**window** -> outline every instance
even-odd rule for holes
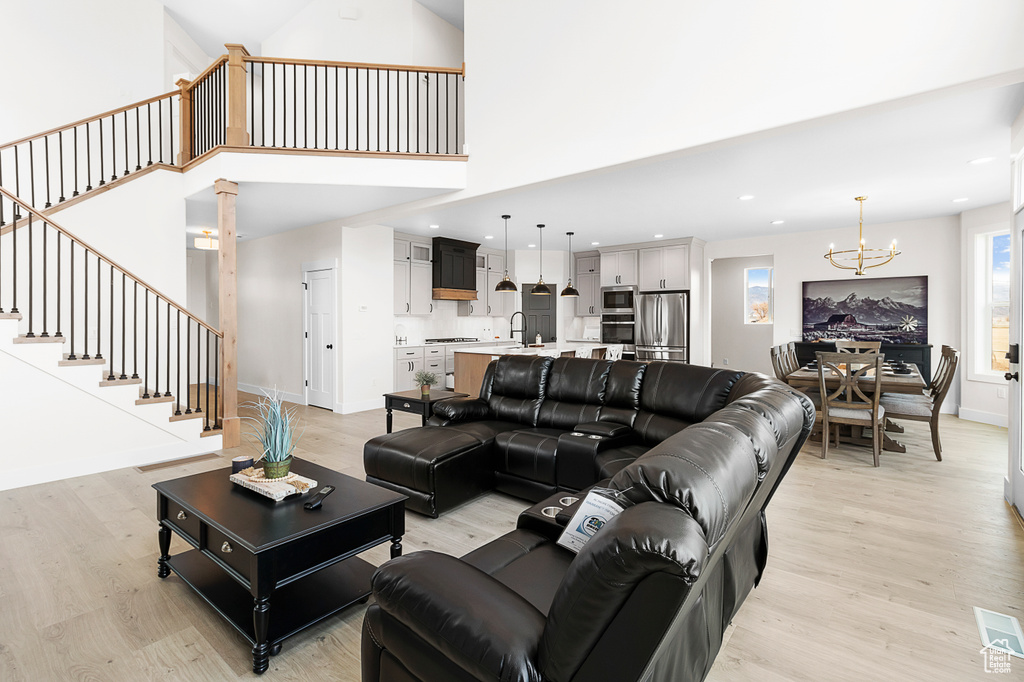
[[[974,338],[976,342],[975,368],[978,374],[1000,375],[1009,369],[1008,360],[1004,357],[1009,345],[1009,294],[1011,270],[1010,257],[1010,235],[1008,231],[982,233],[976,236],[975,249],[976,267],[975,272],[976,312]]]
[[[745,306],[745,324],[771,324],[773,320],[773,268],[750,268],[745,270]]]

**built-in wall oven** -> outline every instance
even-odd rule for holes
[[[632,314],[635,310],[635,301],[637,292],[637,288],[633,286],[619,286],[615,287],[601,287],[601,313],[619,313],[623,314],[628,313]]]
[[[635,314],[631,311],[627,313],[606,313],[601,315],[601,342],[608,344],[622,344],[624,355],[632,356],[635,352]]]

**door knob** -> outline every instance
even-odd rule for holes
[[[333,344],[329,344],[325,347],[328,349],[333,349]]]
[[[1005,380],[1009,381],[1012,380],[1019,381],[1019,373],[1017,372],[1009,373],[1011,372],[1006,372],[1004,375]]]

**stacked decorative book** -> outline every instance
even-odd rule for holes
[[[317,486],[317,481],[291,472],[287,477],[276,479],[264,479],[263,474],[263,469],[254,469],[250,468],[240,472],[231,474],[229,478],[232,482],[274,500],[279,501],[289,496],[304,493]]]

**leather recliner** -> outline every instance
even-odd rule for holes
[[[714,661],[726,626],[762,574],[767,557],[765,507],[811,430],[815,409],[804,395],[761,375],[746,375],[731,383],[729,404],[703,419],[677,430],[621,469],[604,486],[619,491],[633,504],[606,523],[577,555],[555,544],[562,527],[554,520],[546,527],[525,524],[522,515],[517,529],[459,559],[434,552],[418,552],[384,563],[373,577],[373,600],[365,616],[362,643],[362,681],[490,680],[536,682],[651,680],[680,682],[703,679]],[[656,418],[665,404],[653,396],[647,430],[654,437],[673,426]],[[678,401],[672,409],[679,415],[687,412]]]

